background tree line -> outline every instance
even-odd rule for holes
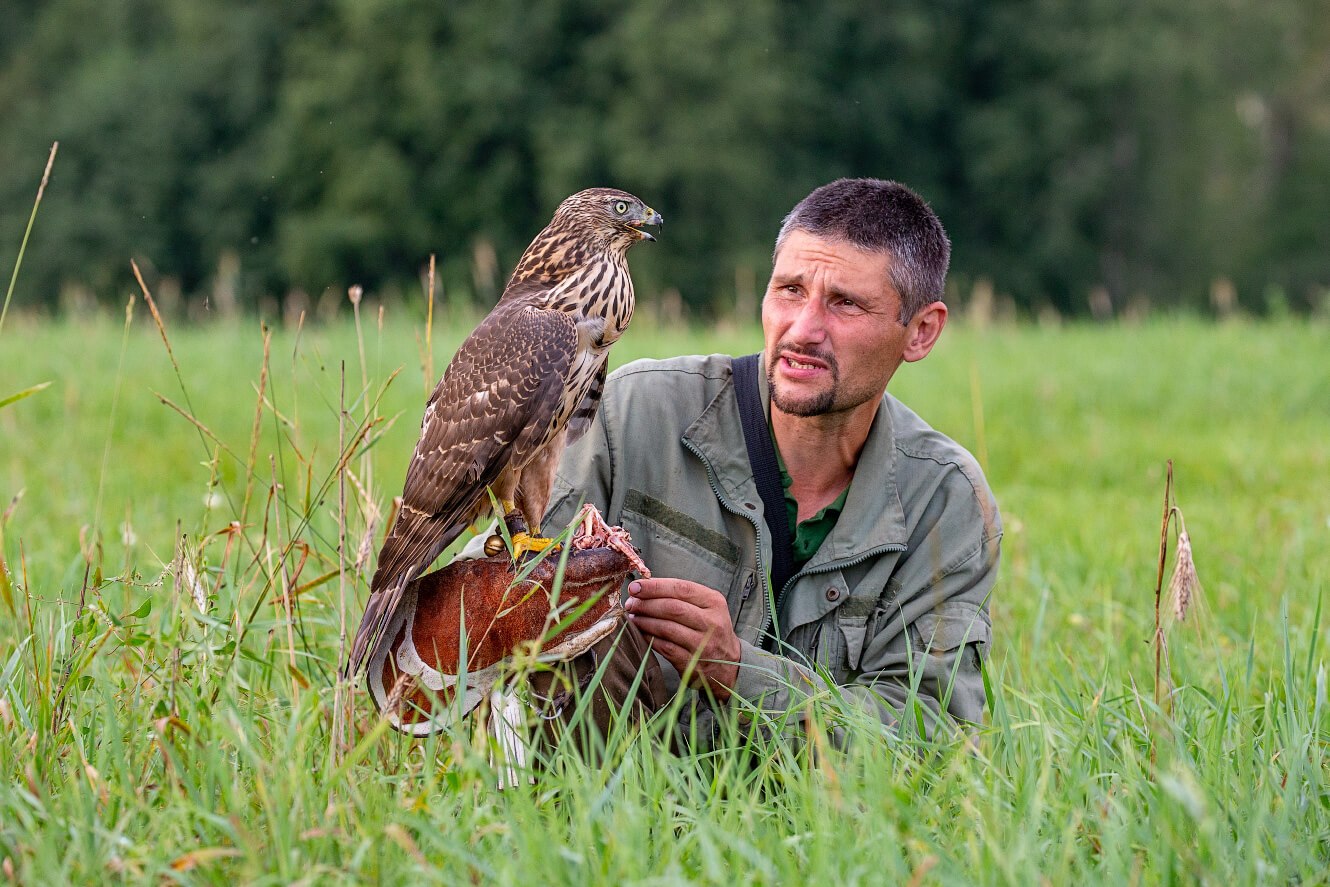
[[[675,288],[693,306],[730,305],[738,291],[761,283],[780,216],[811,187],[841,175],[876,175],[908,182],[934,204],[955,242],[952,283],[962,294],[984,279],[1024,307],[1119,308],[1134,298],[1196,306],[1235,294],[1246,307],[1321,305],[1330,278],[1330,11],[1322,0],[897,0],[889,2],[518,0],[0,0],[0,268],[11,269],[51,141],[62,145],[15,298],[18,304],[53,305],[73,289],[119,299],[134,255],[190,293],[212,292],[221,276],[239,304],[360,283],[373,292],[414,287],[428,254],[438,252],[444,286],[485,300],[563,195],[607,183],[636,192],[666,215],[665,237],[633,258],[642,292]]]

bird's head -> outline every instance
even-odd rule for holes
[[[663,225],[663,217],[637,197],[624,191],[608,188],[593,188],[576,193],[565,199],[556,210],[553,221],[555,225],[567,225],[581,231],[604,248],[623,252],[637,242],[644,240],[655,241],[654,236],[643,227]]]

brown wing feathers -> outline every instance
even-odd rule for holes
[[[407,474],[401,511],[382,548],[361,627],[356,636],[349,665],[354,673],[368,658],[401,597],[402,589],[432,563],[488,504],[487,488],[511,462],[520,466],[540,442],[541,430],[549,427],[576,343],[576,327],[570,316],[523,307],[514,311],[493,313],[462,346],[428,404],[421,436]]]

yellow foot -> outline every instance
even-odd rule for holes
[[[512,537],[513,554],[516,558],[527,552],[538,553],[546,550],[555,544],[554,539],[538,536],[538,530],[536,535],[525,532],[516,533]]]

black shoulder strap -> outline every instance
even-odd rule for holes
[[[772,541],[771,583],[774,592],[777,596],[792,574],[792,545],[783,488],[781,482],[777,457],[763,408],[759,389],[760,353],[732,359],[734,388],[750,464],[763,505],[765,518]]]

